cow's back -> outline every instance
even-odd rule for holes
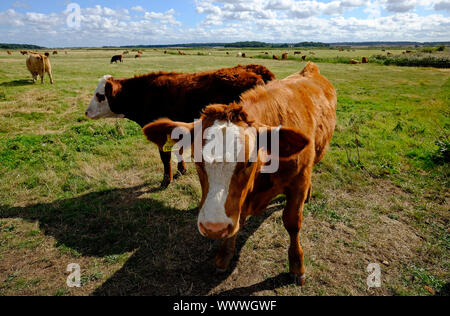
[[[244,107],[250,116],[250,118],[269,126],[280,126],[296,128],[300,130],[312,140],[314,140],[315,150],[315,163],[319,162],[323,157],[328,147],[334,131],[336,123],[336,112],[337,102],[336,91],[330,82],[324,77],[320,73],[316,65],[312,63],[308,63],[304,70],[300,73],[295,74],[281,81],[274,81],[263,87],[258,87],[245,93],[242,97]]]

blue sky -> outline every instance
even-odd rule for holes
[[[81,7],[79,28],[68,27],[66,7],[72,1],[60,0],[55,1],[3,0],[0,3],[0,42],[17,43],[28,43],[53,47],[155,44],[171,44],[193,42],[229,42],[245,40],[257,40],[271,42],[321,41],[326,42],[349,41],[396,41],[400,40],[423,41],[450,41],[450,0],[236,0],[166,0],[162,1],[122,0],[74,0]]]

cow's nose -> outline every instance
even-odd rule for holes
[[[227,223],[215,223],[207,222],[205,223],[199,223],[199,227],[202,234],[203,235],[212,238],[222,239],[225,238],[229,235],[231,231],[232,225]]]

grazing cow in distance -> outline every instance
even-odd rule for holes
[[[27,55],[28,53],[29,52],[23,50],[19,52],[23,55]]]
[[[246,58],[246,53],[242,53],[242,57],[241,55],[242,58]]]
[[[302,61],[305,61],[307,57],[305,54],[303,57],[302,55]]]
[[[53,55],[57,55],[58,53],[59,52],[55,50],[54,52],[53,50]]]
[[[393,56],[392,52],[387,52],[387,56]]]
[[[123,56],[121,55],[116,55],[112,57],[110,63],[110,64],[119,62],[123,63]]]
[[[288,58],[288,53],[284,53],[283,55],[282,53],[282,60],[287,60]]]
[[[115,79],[110,76],[106,76],[101,79],[90,105],[86,112],[87,116],[92,119],[115,117],[127,118],[136,122],[142,127],[158,118],[165,117],[181,121],[191,121],[199,117],[201,110],[206,106],[213,103],[229,103],[238,101],[241,94],[257,85],[263,85],[276,77],[262,65],[250,65],[240,66],[192,74],[159,72],[129,79]],[[164,177],[161,187],[167,187],[173,179],[171,164],[171,152],[165,152],[161,146],[160,151],[161,159],[164,165]],[[178,165],[178,169],[182,175],[187,171],[183,160]]]
[[[279,57],[275,55],[273,55],[272,59],[273,57],[273,60],[279,60]]]
[[[41,78],[41,82],[43,85],[44,81],[44,77],[45,73],[47,73],[50,79],[51,84],[53,84],[54,83],[52,75],[52,70],[50,61],[48,57],[44,55],[40,54],[38,54],[30,53],[26,61],[26,65],[28,69],[32,75],[33,79],[33,82],[36,83],[38,74]]]
[[[301,51],[295,51],[294,53],[294,57],[296,55],[301,55]]]
[[[405,53],[408,54],[412,53],[412,51],[408,50],[406,50]]]
[[[183,51],[179,50],[178,49],[178,54],[181,55],[186,55]]]
[[[215,239],[224,239],[214,262],[218,271],[225,271],[229,266],[234,255],[238,231],[242,228],[249,217],[256,215],[261,215],[275,197],[281,194],[287,196],[282,218],[284,226],[290,236],[290,246],[288,252],[290,271],[298,285],[304,285],[305,279],[304,254],[299,241],[304,203],[311,197],[313,168],[324,156],[328,148],[335,129],[337,100],[336,90],[328,80],[321,75],[316,65],[309,62],[303,71],[280,81],[275,80],[264,86],[257,87],[244,93],[239,104],[217,104],[209,106],[202,112],[201,120],[194,123],[175,122],[168,119],[161,119],[144,127],[143,131],[147,139],[161,147],[168,139],[176,143],[180,139],[172,133],[175,128],[183,129],[186,135],[191,135],[192,152],[197,153],[196,168],[201,182],[202,194],[197,222],[198,230],[203,236]],[[272,170],[268,170],[269,161],[274,166]]]
[[[127,50],[123,52],[123,55],[125,55],[129,54],[129,51]]]
[[[167,54],[167,50],[166,51],[165,49],[164,54]]]
[[[369,61],[367,57],[362,57],[362,63],[369,63]]]
[[[136,54],[135,57],[135,59],[140,58],[143,56],[140,54]]]
[[[12,55],[12,52],[8,50],[7,53],[8,55]]]
[[[143,51],[142,50],[138,50],[138,54],[142,55],[143,53]]]

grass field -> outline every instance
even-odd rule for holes
[[[357,65],[318,63],[320,70],[335,86],[339,95],[338,124],[329,153],[315,169],[313,180],[313,198],[306,208],[301,240],[305,253],[307,276],[306,286],[300,289],[289,282],[287,253],[289,238],[282,224],[281,214],[284,198],[277,199],[262,217],[253,217],[239,235],[236,258],[226,274],[216,274],[212,262],[219,246],[218,242],[202,238],[196,229],[196,213],[201,193],[194,167],[164,190],[158,188],[164,174],[156,147],[145,140],[138,125],[126,120],[89,121],[84,114],[100,77],[106,74],[122,77],[162,70],[191,72],[250,63],[260,63],[272,70],[279,79],[301,70],[306,64],[296,60],[281,61],[237,58],[234,49],[228,57],[223,50],[189,51],[189,55],[164,54],[160,51],[146,50],[142,59],[126,58],[123,64],[109,65],[109,58],[120,51],[80,50],[51,57],[55,84],[33,85],[23,57],[16,51],[10,56],[0,51],[0,295],[278,295],[428,295],[449,293],[450,203],[448,154],[450,118],[450,69],[397,67],[374,64]],[[382,268],[382,287],[368,290],[366,266],[378,262]],[[66,287],[67,265],[78,262],[82,271],[82,288]],[[361,50],[341,53],[353,58],[375,55],[381,51]],[[337,51],[315,50],[316,56],[333,57]],[[250,56],[259,54],[263,49],[251,51]]]

